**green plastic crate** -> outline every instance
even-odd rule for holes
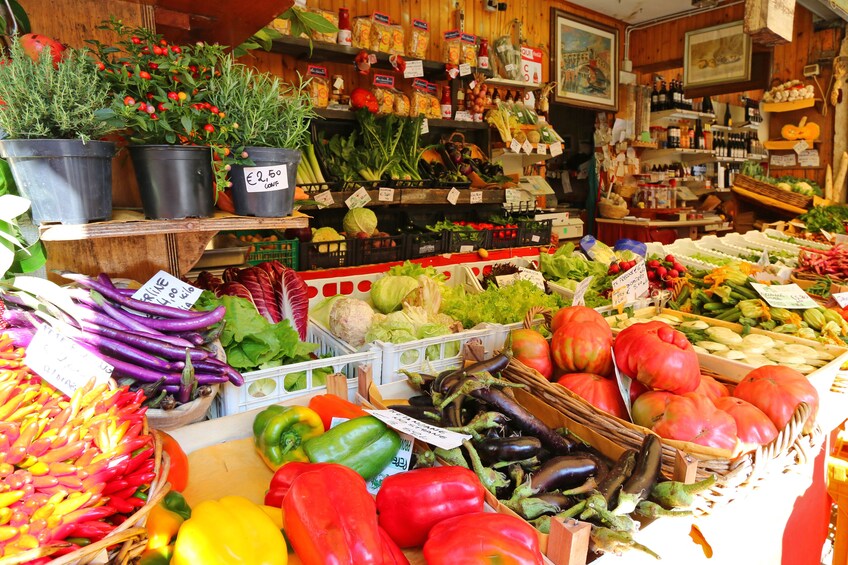
[[[243,230],[233,232],[236,236],[253,235],[259,235],[264,237],[275,235],[279,238],[275,241],[251,242],[251,249],[247,262],[254,266],[267,261],[278,261],[285,266],[294,269],[298,269],[299,265],[299,242],[297,239],[289,240],[283,238],[282,234],[274,230]]]

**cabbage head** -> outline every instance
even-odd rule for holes
[[[419,284],[416,278],[405,276],[395,276],[387,275],[377,280],[372,286],[370,293],[371,302],[378,311],[387,314],[397,310],[401,308],[404,299],[409,293],[418,288]]]
[[[375,214],[371,209],[365,208],[355,208],[348,211],[343,218],[343,229],[348,237],[356,237],[360,233],[364,233],[371,237],[377,229],[377,218]]]

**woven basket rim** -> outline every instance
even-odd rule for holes
[[[812,197],[802,195],[797,193],[787,192],[776,187],[770,184],[742,174],[735,176],[734,184],[742,188],[786,203],[804,208],[808,207],[812,201]]]

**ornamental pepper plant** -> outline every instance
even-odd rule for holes
[[[209,100],[210,82],[219,74],[225,47],[201,42],[190,45],[171,44],[151,30],[126,26],[118,20],[112,19],[98,27],[113,31],[119,38],[114,46],[108,46],[98,41],[88,41],[94,48],[98,60],[97,65],[112,86],[114,93],[112,107],[118,119],[128,126],[130,142],[137,144],[197,145],[211,147],[213,154],[216,188],[221,191],[228,186],[226,176],[229,165],[241,156],[242,149],[234,147],[239,126],[224,110],[213,105]]]

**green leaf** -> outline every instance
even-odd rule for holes
[[[10,5],[14,16],[18,23],[18,33],[22,35],[27,34],[31,32],[31,25],[28,17],[22,6],[16,0],[10,0]]]
[[[319,14],[297,10],[295,12],[297,17],[309,31],[314,31],[320,33],[325,33],[329,34],[338,32],[339,30],[335,25]]]
[[[192,123],[191,119],[186,116],[182,116],[180,119],[182,127],[183,127],[185,132],[188,134],[190,134],[192,130]]]
[[[176,144],[176,134],[172,132],[168,132],[165,136],[166,141],[170,144]]]

